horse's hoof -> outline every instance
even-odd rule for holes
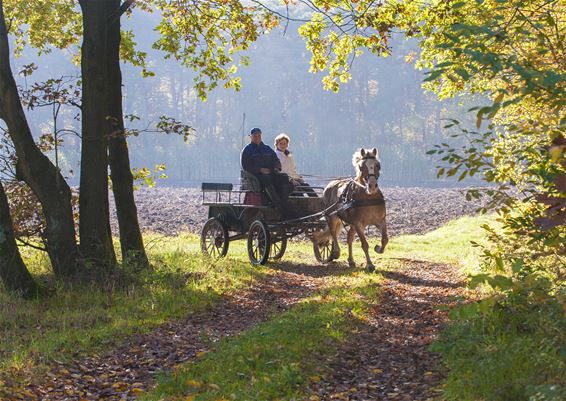
[[[366,268],[368,272],[369,273],[373,273],[375,270],[375,266],[372,264],[369,265],[368,264]]]
[[[380,246],[376,245],[374,249],[376,253],[382,254],[383,252],[384,254],[384,249]]]
[[[333,255],[331,255],[333,260],[335,260],[339,259],[340,255],[340,252],[338,251],[336,251],[331,254]]]
[[[355,261],[351,260],[349,260],[348,263],[350,268],[355,268],[356,266],[356,265]]]

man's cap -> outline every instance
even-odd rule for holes
[[[261,129],[257,128],[253,128],[250,133],[250,135],[256,134],[260,134],[262,133]]]

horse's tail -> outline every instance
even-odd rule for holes
[[[331,234],[329,226],[327,225],[325,229],[321,231],[317,231],[313,233],[313,239],[316,244],[320,244],[329,241],[331,238]]]

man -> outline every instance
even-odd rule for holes
[[[256,176],[263,185],[267,193],[271,199],[275,208],[284,216],[288,216],[287,200],[290,192],[289,179],[286,174],[281,174],[281,163],[275,152],[268,146],[262,142],[262,131],[258,128],[252,128],[250,135],[250,143],[241,151],[241,165],[244,170]]]

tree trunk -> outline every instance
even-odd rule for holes
[[[2,1],[0,0],[0,116],[6,123],[11,138],[15,146],[17,158],[16,171],[18,179],[25,181],[40,200],[46,221],[46,237],[47,249],[54,272],[59,276],[68,276],[77,272],[79,265],[79,253],[76,243],[74,225],[71,204],[71,192],[69,187],[59,171],[39,149],[35,143],[22,108],[17,88],[11,69],[9,59],[9,45],[6,25],[3,12]]]
[[[110,120],[109,105],[109,76],[113,56],[110,52],[109,39],[110,25],[120,6],[119,0],[79,0],[83,17],[83,42],[81,50],[82,90],[82,142],[79,208],[80,212],[80,244],[83,255],[97,266],[111,270],[116,264],[116,258],[113,246],[109,221],[108,178],[108,140],[112,133],[114,123]]]
[[[122,258],[123,262],[127,260],[136,263],[140,268],[149,266],[138,221],[137,209],[134,198],[133,179],[123,121],[122,90],[122,77],[119,60],[120,37],[120,16],[118,15],[109,29],[109,39],[108,43],[110,56],[109,75],[109,109],[111,120],[114,124],[114,133],[109,143],[109,157],[113,187],[119,227]]]
[[[133,177],[131,171],[127,144],[124,132],[122,109],[121,76],[119,64],[117,62],[116,71],[112,78],[117,78],[111,89],[113,93],[110,101],[113,119],[116,123],[115,129],[117,133],[109,142],[109,156],[111,171],[111,176],[119,226],[122,257],[123,262],[127,260],[135,263],[140,267],[150,266],[147,258],[139,225],[133,187]]]
[[[32,298],[37,295],[39,289],[25,265],[22,259],[16,244],[8,202],[3,186],[0,182],[0,277],[5,287],[8,291],[20,293],[26,298]]]

